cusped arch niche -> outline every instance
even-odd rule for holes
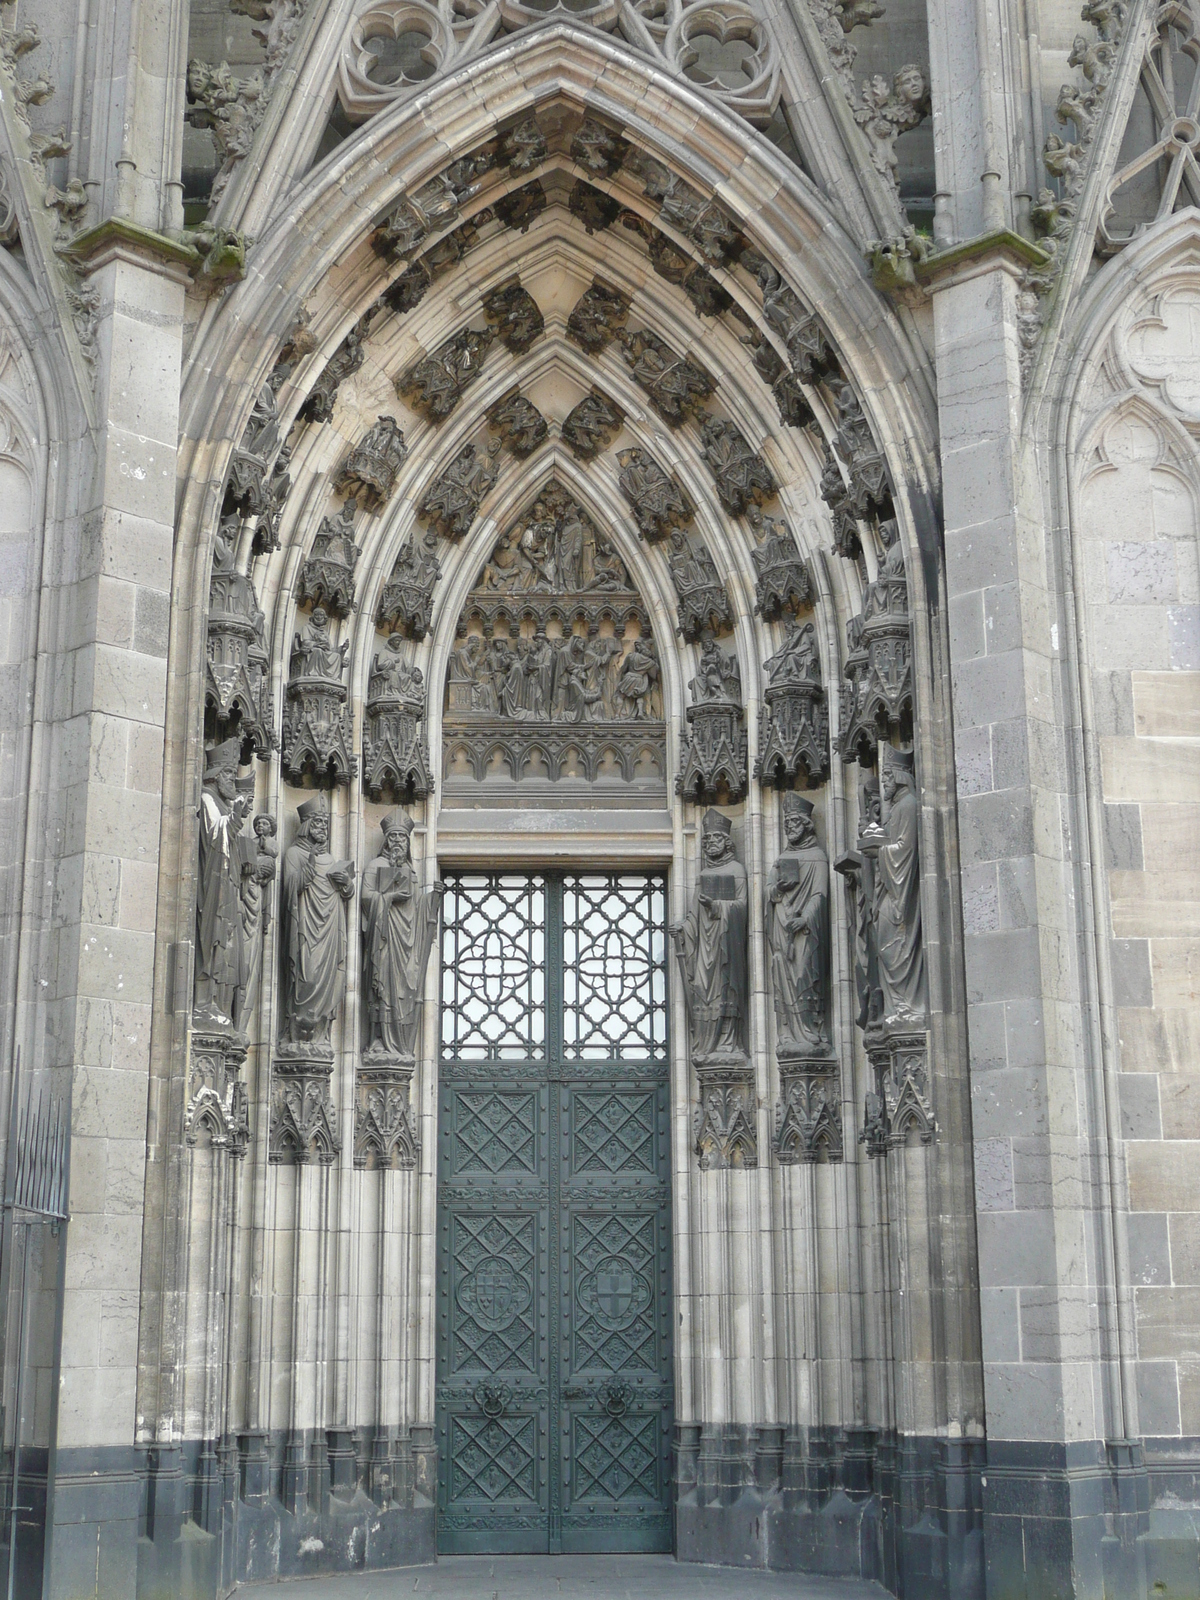
[[[504,521],[458,615],[442,692],[443,804],[580,806],[612,802],[630,808],[666,806],[668,780],[661,658],[651,613],[614,538],[556,474],[524,495],[521,512]]]

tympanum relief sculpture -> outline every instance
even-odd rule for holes
[[[361,894],[361,927],[366,1039],[356,1083],[355,1166],[393,1166],[409,1170],[417,1164],[418,1146],[410,1096],[428,961],[439,920],[443,887],[439,882],[422,892],[411,856],[412,818],[400,810],[382,819],[383,849],[364,869]]]
[[[710,809],[702,820],[701,866],[688,917],[671,928],[687,1011],[691,1062],[698,1080],[699,1101],[694,1120],[695,1151],[702,1169],[757,1166],[756,1108],[753,1079],[747,1051],[748,981],[748,888],[745,868],[735,855],[730,818]]]
[[[558,781],[575,778],[662,788],[665,757],[659,665],[648,614],[619,555],[573,499],[558,484],[550,484],[526,514],[500,536],[459,621],[457,641],[450,662],[443,725],[448,789],[467,781]]]

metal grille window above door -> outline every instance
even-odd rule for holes
[[[665,886],[662,876],[626,874],[474,874],[447,875],[443,944],[439,1138],[438,1434],[439,1438],[439,1548],[446,1552],[670,1550],[669,1486],[672,1386]]]

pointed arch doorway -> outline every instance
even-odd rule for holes
[[[669,1504],[673,1390],[665,879],[661,872],[448,872],[442,942],[438,1170],[437,1423],[439,1467],[438,1546],[441,1553],[650,1552],[673,1548]]]

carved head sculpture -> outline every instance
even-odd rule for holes
[[[207,751],[204,787],[212,787],[223,802],[229,806],[238,796],[237,770],[240,761],[241,741],[236,735]]]
[[[297,812],[300,822],[300,841],[306,842],[317,850],[321,849],[328,843],[330,826],[329,821],[328,803],[322,794],[300,805]]]
[[[409,814],[401,810],[397,810],[383,817],[381,824],[385,854],[391,865],[399,865],[410,859],[411,833],[415,823]]]
[[[897,99],[916,108],[925,98],[928,92],[926,81],[922,72],[915,64],[909,63],[898,70],[893,79],[893,90]]]
[[[896,750],[889,746],[883,746],[881,750],[880,787],[883,798],[890,803],[894,798],[899,787],[914,788],[913,753]]]
[[[269,813],[260,813],[255,816],[253,823],[253,832],[261,840],[274,837],[277,833],[277,824],[274,816]]]
[[[785,834],[788,844],[797,847],[804,845],[815,836],[814,811],[813,804],[798,794],[788,791],[783,795],[783,817]]]
[[[711,807],[705,814],[702,820],[702,852],[705,865],[716,865],[733,855],[732,828],[731,820]]]
[[[328,615],[323,607],[317,606],[313,611],[311,617],[311,631],[316,634],[327,632],[328,620]]]

